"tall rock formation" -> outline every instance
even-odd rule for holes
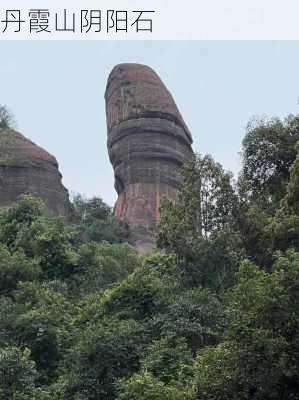
[[[105,94],[108,137],[108,146],[109,156],[114,169],[115,177],[115,186],[118,196],[114,212],[116,216],[126,218],[130,225],[133,236],[132,240],[139,253],[147,253],[155,246],[154,232],[156,224],[159,219],[159,208],[162,197],[174,198],[181,183],[179,171],[183,163],[191,159],[193,153],[191,148],[192,137],[170,93],[156,73],[147,66],[136,64],[120,64],[113,69],[109,77]]]
[[[43,199],[46,205],[47,212],[51,215],[59,215],[68,216],[70,212],[70,204],[67,190],[63,186],[61,180],[62,177],[58,169],[58,164],[55,158],[43,149],[39,147],[26,138],[21,134],[11,129],[5,128],[0,128],[0,207],[9,206],[15,202],[21,194],[33,194]]]

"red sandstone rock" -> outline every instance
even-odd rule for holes
[[[61,180],[61,175],[58,169],[58,164],[55,158],[43,149],[39,147],[26,138],[21,134],[11,129],[4,128],[0,128],[0,206],[9,206],[17,200],[20,195],[25,194],[33,194],[43,199],[45,202],[47,210],[50,215],[59,215],[68,216],[70,212],[70,204],[67,190],[63,186]]]
[[[110,158],[115,174],[115,187],[118,193],[118,199],[115,206],[115,215],[127,219],[132,229],[133,235],[133,241],[138,251],[142,253],[149,252],[155,246],[154,233],[159,216],[159,209],[162,197],[174,198],[181,183],[179,170],[184,163],[192,157],[192,137],[170,93],[158,76],[152,69],[146,66],[137,64],[122,64],[115,67],[109,77],[105,94],[108,135],[108,149]]]

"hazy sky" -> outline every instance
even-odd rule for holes
[[[70,191],[79,192],[88,196],[99,195],[112,206],[116,196],[114,189],[113,171],[108,158],[106,143],[106,128],[104,94],[107,76],[114,65],[124,62],[137,62],[150,65],[160,76],[171,92],[193,136],[195,152],[209,153],[227,169],[237,173],[240,167],[239,153],[247,122],[254,115],[284,116],[298,112],[299,84],[299,42],[215,42],[181,41],[163,42],[159,41],[145,42],[124,41],[96,42],[87,41],[25,42],[0,42],[0,103],[8,106],[15,115],[20,132],[55,155],[60,165],[64,184]]]

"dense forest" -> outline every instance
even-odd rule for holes
[[[88,200],[78,196],[73,200],[74,215],[70,223],[59,217],[46,217],[41,200],[28,195],[20,198],[17,204],[0,212],[0,400],[299,400],[298,337],[299,306],[299,116],[290,116],[286,119],[252,120],[248,126],[242,146],[242,167],[237,181],[209,156],[196,155],[182,170],[184,184],[175,201],[164,200],[161,210],[161,219],[157,232],[158,251],[148,257],[140,257],[127,242],[130,232],[126,222],[114,219],[111,209],[99,197]]]

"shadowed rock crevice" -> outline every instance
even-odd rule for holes
[[[156,73],[149,67],[138,64],[122,64],[115,67],[109,77],[105,93],[108,137],[108,146],[109,156],[115,172],[115,187],[119,196],[114,211],[116,216],[127,219],[131,227],[132,237],[132,242],[140,253],[150,252],[155,247],[155,228],[160,217],[159,210],[162,198],[174,198],[181,184],[181,180],[179,171],[182,165],[192,157],[192,137],[170,93]]]

